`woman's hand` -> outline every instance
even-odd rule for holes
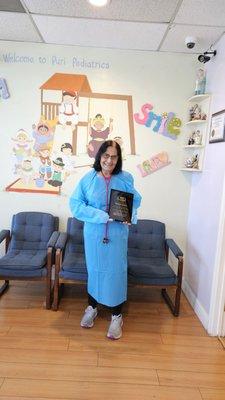
[[[114,222],[118,222],[129,226],[132,224],[129,222],[125,222],[127,221],[121,222],[123,221],[119,222],[121,221],[116,221]],[[112,222],[115,221],[111,218],[110,219],[109,217],[108,222]]]

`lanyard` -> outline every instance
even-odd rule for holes
[[[111,176],[109,177],[108,178],[103,175],[105,181],[106,189],[106,212],[108,212],[109,208],[109,187]],[[106,244],[110,243],[109,242],[108,233],[108,222],[107,220],[105,227],[105,235],[103,239],[103,243]]]

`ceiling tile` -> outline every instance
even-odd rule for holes
[[[20,0],[0,0],[0,11],[4,11],[19,12],[25,13],[26,12],[21,3]]]
[[[42,42],[34,27],[28,15],[20,13],[0,12],[0,36],[1,40],[12,40],[16,41],[37,42]]]
[[[52,17],[33,15],[34,20],[44,39],[48,43],[55,43],[59,44],[101,47],[127,49],[156,50],[167,28],[167,24],[153,24],[129,22],[83,19],[61,17]]]
[[[93,18],[100,18],[114,20],[119,20],[147,22],[169,22],[177,6],[178,0],[121,0],[111,0],[110,4],[106,7],[98,8],[90,5],[87,0],[63,0],[59,1],[55,0],[23,0],[31,13],[63,16]]]
[[[183,0],[174,22],[179,23],[198,25],[222,26],[225,27],[225,0]]]
[[[160,50],[165,51],[177,52],[196,53],[200,53],[205,51],[221,36],[223,32],[223,28],[213,27],[192,26],[188,25],[176,25],[174,24],[169,31],[164,41]],[[185,38],[188,36],[192,36],[196,37],[196,46],[192,49],[187,49],[185,42]]]

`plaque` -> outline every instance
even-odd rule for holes
[[[133,194],[131,193],[113,189],[111,189],[109,205],[109,215],[113,220],[123,222],[131,223],[132,212],[133,202]]]

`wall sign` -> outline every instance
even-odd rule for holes
[[[162,152],[153,156],[149,159],[142,162],[142,164],[137,165],[137,167],[140,172],[142,177],[146,177],[146,176],[151,174],[164,167],[165,167],[171,163],[169,160],[168,153],[166,152]]]
[[[165,112],[160,115],[157,114],[152,111],[153,107],[150,103],[145,103],[141,108],[142,115],[139,113],[135,113],[134,116],[135,121],[139,124],[144,125],[148,128],[152,128],[153,132],[161,134],[174,140],[176,140],[178,135],[180,134],[180,127],[182,123],[180,119],[176,117],[174,112],[165,113]]]

